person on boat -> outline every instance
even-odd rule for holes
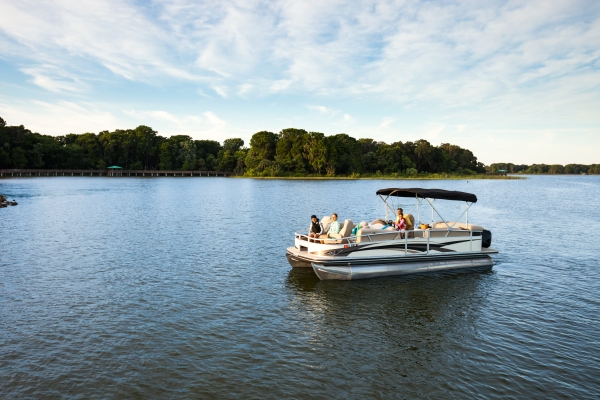
[[[338,217],[336,213],[333,213],[331,217],[331,223],[329,229],[327,233],[318,237],[321,239],[334,238],[340,238],[339,235],[341,228],[340,224],[338,220]],[[320,243],[324,243],[323,239]],[[332,236],[335,235],[337,236]]]
[[[311,241],[310,238],[319,238],[323,232],[323,226],[319,220],[316,215],[312,215],[311,218],[311,224],[309,230],[309,242]]]
[[[407,221],[404,216],[402,208],[398,208],[397,211],[397,216],[394,223],[394,226],[396,230],[401,232],[401,238],[404,239],[404,232],[406,231],[407,227]]]
[[[397,215],[395,220],[393,224],[396,229],[398,230],[402,230],[406,229],[407,225],[407,223],[403,213],[403,209],[399,208],[397,210]]]

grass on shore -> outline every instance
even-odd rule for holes
[[[484,174],[464,175],[442,174],[425,174],[413,176],[407,176],[398,174],[396,175],[348,176],[281,176],[263,177],[241,176],[235,176],[239,178],[266,179],[293,180],[470,180],[481,179],[504,180],[511,180],[528,179],[523,176],[507,175],[498,175]]]

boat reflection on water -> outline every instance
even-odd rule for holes
[[[289,273],[287,283],[291,303],[304,323],[302,327],[314,344],[337,342],[336,338],[351,335],[354,348],[350,350],[359,352],[367,348],[373,353],[367,357],[378,363],[392,363],[402,369],[417,362],[421,363],[420,368],[436,370],[436,363],[447,365],[456,361],[446,359],[457,355],[445,352],[449,348],[455,347],[458,342],[470,342],[464,337],[474,335],[476,322],[480,319],[487,293],[497,280],[494,272],[432,273],[399,277],[389,277],[355,282],[320,281],[310,269],[294,268]],[[416,357],[414,353],[427,353]]]

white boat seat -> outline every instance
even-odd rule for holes
[[[407,234],[409,239],[410,238],[414,238],[415,236],[414,232],[413,232],[415,228],[415,220],[413,215],[411,214],[405,214],[404,217],[407,222],[407,226],[406,231],[410,231]],[[410,224],[409,222],[410,219]]]
[[[429,229],[423,231],[423,237],[425,238],[429,237],[433,238],[438,237],[469,237],[471,233],[467,230],[465,230],[458,228],[454,228],[449,231],[445,225],[443,229]]]
[[[343,238],[351,236],[352,229],[354,226],[352,220],[345,220],[343,224],[339,234],[330,234],[330,238],[322,239],[324,244],[338,244],[343,242],[348,244],[348,239],[341,240]]]
[[[325,217],[324,215],[320,221],[323,227],[323,232],[325,233],[328,231],[331,224],[331,220],[330,216],[326,215]]]
[[[340,229],[340,233],[341,237],[347,237],[351,236],[351,233],[354,226],[353,221],[348,219],[346,220],[345,220],[341,230]],[[345,241],[347,244],[347,239]]]
[[[357,232],[357,236],[356,243],[365,242],[386,240],[392,240],[397,237],[398,232],[393,228],[389,227],[384,230],[380,228],[374,228],[362,228]],[[369,239],[368,235],[373,235]]]
[[[468,225],[462,222],[458,222],[448,221],[447,224],[454,229],[458,228],[464,230],[483,231],[485,227],[477,225],[469,224]],[[436,229],[446,229],[447,231],[447,225],[443,222],[439,222],[439,221],[434,224],[433,228]]]

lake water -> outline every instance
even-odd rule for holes
[[[596,398],[600,393],[600,210],[600,176],[536,176],[526,180],[424,181],[300,181],[211,178],[32,178],[0,180],[0,193],[19,202],[19,206],[0,209],[0,398],[34,398],[332,398]],[[383,216],[384,207],[374,191],[387,187],[432,187],[476,193],[479,200],[470,210],[469,219],[493,231],[492,247],[499,250],[492,272],[412,276],[355,281],[319,281],[311,270],[292,270],[285,257],[285,249],[293,244],[293,231],[308,227],[310,215],[337,212],[341,219],[368,220]],[[456,204],[439,205],[451,217],[460,214]],[[405,199],[401,204],[407,211],[411,202]]]

